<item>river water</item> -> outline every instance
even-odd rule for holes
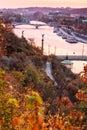
[[[26,39],[30,39],[30,38],[34,39],[36,46],[37,46],[41,47],[42,39],[42,34],[44,34],[44,54],[49,54],[64,55],[82,55],[83,52],[83,55],[87,55],[87,44],[80,43],[80,42],[75,44],[71,44],[67,42],[55,33],[53,33],[53,27],[45,26],[41,26],[37,29],[36,30],[35,26],[27,25],[18,25],[20,26],[16,26],[15,30],[14,28],[14,32],[17,36],[21,37],[22,36],[22,32],[24,32],[23,34]],[[73,67],[72,71],[75,73],[78,73],[83,70],[84,63],[85,65],[87,62],[85,61],[73,61],[74,65],[73,63]],[[84,53],[83,51],[84,48]]]

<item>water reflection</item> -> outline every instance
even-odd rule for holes
[[[84,67],[87,63],[87,61],[72,61],[73,65],[72,71],[73,73],[77,73],[77,74],[81,72],[81,70],[82,72]]]

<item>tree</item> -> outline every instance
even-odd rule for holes
[[[84,67],[82,74],[81,72],[81,77],[84,83],[87,83],[87,63]]]

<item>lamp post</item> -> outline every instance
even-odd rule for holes
[[[22,38],[24,38],[24,31],[22,31]]]
[[[43,55],[44,45],[44,34],[42,34],[42,53]]]
[[[66,53],[66,60],[69,60],[68,55],[68,53]]]
[[[48,45],[48,55],[50,55],[50,45]]]
[[[82,57],[83,59],[84,51],[84,44],[83,42],[82,51]]]
[[[54,55],[56,55],[56,45],[54,48]]]

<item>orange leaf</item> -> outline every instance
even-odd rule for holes
[[[39,128],[38,124],[35,124],[32,129],[33,130],[39,130]]]
[[[0,120],[0,127],[3,123],[3,120]]]
[[[12,120],[12,125],[15,125],[13,126],[18,125],[19,121],[19,117],[18,119],[17,117]]]

